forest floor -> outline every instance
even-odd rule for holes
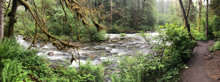
[[[213,45],[216,42],[213,40],[210,40],[206,41],[197,41],[198,46],[195,47],[193,53],[192,57],[186,63],[186,64],[188,67],[188,69],[185,69],[182,74],[182,77],[181,82],[220,82],[220,51],[213,52],[209,52],[209,47]]]

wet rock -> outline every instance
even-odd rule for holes
[[[110,41],[113,42],[115,43],[119,41],[117,39],[113,39],[113,40]]]
[[[80,56],[80,59],[87,59],[89,57],[87,56]]]
[[[83,48],[81,49],[83,50],[90,50],[90,47],[85,47]]]
[[[119,44],[123,44],[123,41],[118,41],[120,42],[116,42]]]
[[[118,64],[116,63],[114,63],[106,67],[108,69],[113,70],[118,67]]]
[[[112,49],[110,52],[110,53],[115,54],[119,53],[118,52],[117,49]]]
[[[94,65],[98,65],[102,63],[101,61],[95,60],[91,63]]]
[[[50,52],[46,55],[50,56],[54,56],[55,54],[52,52]]]
[[[104,50],[107,49],[103,46],[95,46],[94,49],[97,50]]]
[[[89,55],[89,59],[90,57],[92,60],[96,60],[101,58],[97,55]]]

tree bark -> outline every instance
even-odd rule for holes
[[[111,11],[110,9],[111,13],[111,28],[113,23],[112,18],[112,0],[111,1]]]
[[[208,1],[210,0],[205,0],[207,1],[206,10],[206,36],[208,39]]]
[[[126,0],[123,0],[123,5],[125,8],[126,4]]]
[[[12,4],[12,8],[10,13],[9,14],[10,21],[9,22],[8,33],[8,37],[11,37],[13,34],[14,27],[14,23],[16,23],[16,19],[15,18],[18,5],[18,4],[17,0],[13,0]]]
[[[181,11],[182,9],[183,18],[184,16],[185,25],[187,28],[188,34],[192,40],[192,37],[190,31],[190,25],[188,23],[187,16],[186,18],[186,13],[183,6],[182,1],[183,0],[179,0]]]
[[[3,38],[4,34],[4,0],[0,0],[0,38]]]
[[[192,4],[192,0],[189,0],[188,7],[187,8],[187,12],[186,17],[188,18],[190,8],[191,2]]]
[[[201,16],[202,4],[202,0],[199,0],[199,30],[201,27]]]

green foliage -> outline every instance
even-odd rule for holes
[[[219,16],[220,16],[220,5],[219,7],[220,1],[218,0],[213,0],[212,4],[211,2],[211,7],[214,11],[215,14]]]
[[[145,82],[143,81],[152,82],[156,82],[154,81],[161,82],[178,82],[180,79],[179,75],[181,70],[184,68],[188,68],[183,64],[183,60],[190,57],[191,52],[190,54],[189,50],[193,48],[194,42],[189,37],[187,33],[187,30],[174,24],[166,24],[165,28],[166,27],[164,31],[159,30],[160,35],[159,36],[155,38],[155,40],[159,40],[159,42],[155,44],[156,43],[151,43],[148,41],[146,41],[150,43],[149,45],[153,45],[155,49],[153,49],[156,53],[156,55],[152,54],[143,54],[139,53],[135,55],[128,57],[123,57],[120,59],[119,66],[119,73],[113,73],[111,77],[113,82]],[[140,32],[141,36],[146,37],[147,34]],[[164,28],[164,26],[161,26],[161,28]],[[146,38],[144,39],[148,39],[150,38]],[[167,43],[170,42],[170,44]]]
[[[220,50],[220,41],[216,41],[214,45],[209,48],[209,51],[215,51]]]
[[[114,24],[112,28],[107,31],[109,33],[120,33],[126,30],[125,29],[125,28],[122,27],[116,24]]]
[[[165,25],[167,22],[167,15],[165,14],[159,13],[159,20],[158,24],[161,25]]]
[[[196,29],[197,30],[192,29],[191,32],[192,36],[196,39],[194,40],[207,40],[206,36],[205,38],[205,33],[204,32],[200,32]]]
[[[124,39],[126,35],[126,33],[121,33],[120,36],[121,39]]]
[[[180,54],[179,55],[181,59],[185,58],[189,58],[190,57],[190,53],[189,52],[194,46],[195,42],[193,41],[189,38],[187,30],[182,27],[177,26],[179,25],[171,24],[166,24],[166,29],[160,34],[163,34],[158,37],[164,37],[164,41],[168,42],[172,42],[173,43],[169,46],[166,46],[166,49],[172,52],[176,52]],[[170,56],[169,54],[165,54],[165,55]]]
[[[60,66],[54,69],[54,72],[58,74],[58,77],[63,77],[61,78],[70,79],[67,81],[76,82],[89,82],[87,81],[92,82],[102,82],[103,80],[104,73],[104,69],[101,65],[97,66],[92,65],[90,62],[85,63],[87,64],[82,64],[80,65],[80,69],[77,69],[72,67],[68,67],[68,69],[64,68],[65,67]]]
[[[211,27],[211,32],[212,32],[215,38],[215,39],[220,38],[219,35],[220,37],[220,28],[219,30],[220,24],[220,17],[218,16],[213,16],[213,18],[211,19],[214,19],[210,21],[211,25],[212,29]]]
[[[106,40],[105,34],[106,35],[107,34],[106,31],[102,31],[100,32],[95,32],[95,33],[92,38],[93,38],[94,41],[98,41],[97,42]]]
[[[120,59],[119,66],[119,71],[121,71],[117,74],[118,73],[113,73],[111,77],[113,81],[114,82],[139,82],[146,81],[150,82],[148,81],[153,81],[159,78],[153,77],[158,75],[156,74],[159,73],[161,68],[163,68],[163,64],[162,66],[161,63],[160,59],[151,54],[145,54],[147,55],[139,54],[138,55],[130,57],[124,57]]]
[[[27,73],[28,75],[29,71],[24,70],[23,71],[22,66],[23,68],[22,63],[18,63],[18,62],[17,60],[13,60],[13,61],[9,59],[5,59],[7,60],[2,60],[2,63],[4,63],[4,67],[2,73],[2,78],[3,82],[17,82],[30,81],[30,78],[29,80]]]
[[[83,42],[90,41],[94,41],[98,42],[106,40],[105,34],[106,35],[107,34],[106,31],[100,31],[99,33],[95,27],[84,27],[80,29],[80,37],[81,37]]]
[[[13,59],[21,55],[22,55],[23,51],[22,47],[20,47],[20,46],[17,42],[16,44],[16,39],[12,38],[11,39],[3,38],[3,40],[0,40],[0,54],[1,52],[0,57],[0,61],[2,61],[2,59]],[[0,67],[3,67],[1,66],[0,66]],[[14,55],[15,54],[17,55]],[[3,64],[0,64],[1,65]]]
[[[105,59],[107,60],[103,60],[102,65],[104,66],[108,66],[114,63],[114,61],[110,59]]]
[[[82,64],[80,69],[69,67],[68,69],[62,66],[56,65],[58,66],[54,66],[54,68],[49,68],[51,67],[47,66],[48,61],[36,55],[36,51],[25,51],[18,43],[17,44],[15,39],[10,39],[4,38],[0,43],[0,60],[1,58],[0,67],[0,75],[3,75],[0,77],[0,81],[7,82],[11,82],[28,81],[32,80],[33,81],[38,81],[57,82],[80,82],[84,81],[89,82],[87,81],[99,82],[103,82],[104,70],[104,69],[101,65],[99,66],[94,66],[89,63],[89,62],[86,64]]]
[[[141,54],[139,53],[138,55],[129,57],[124,57],[120,59],[118,71],[121,71],[118,73],[113,73],[111,76],[113,82],[140,82],[144,81],[151,82],[157,81],[158,82],[169,81],[176,82],[180,79],[176,76],[179,74],[180,69],[184,67],[182,63],[178,64],[181,67],[173,66],[172,66],[171,62],[174,62],[172,61],[168,61],[173,58],[165,57],[167,58],[161,58],[154,56],[156,55],[150,54],[145,54],[147,55]]]

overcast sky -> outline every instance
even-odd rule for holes
[[[202,0],[203,4],[205,4],[206,5],[206,0]],[[192,0],[196,4],[195,2],[197,2],[198,0]],[[167,0],[164,0],[164,1],[167,1]],[[159,1],[159,0],[156,0]],[[172,0],[171,0],[172,1]],[[173,1],[174,1],[174,0]],[[183,0],[182,0],[183,1]],[[209,1],[210,1],[210,0]]]

